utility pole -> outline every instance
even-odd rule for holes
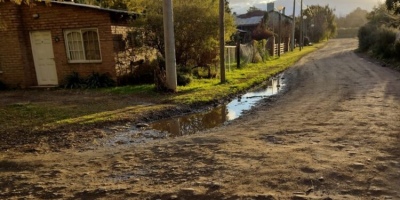
[[[282,10],[280,10],[279,13],[279,19],[278,34],[278,57],[282,56],[281,55],[281,20]]]
[[[303,9],[303,0],[301,0],[300,16],[300,30],[299,34],[300,32],[299,36],[300,40],[299,43],[300,47],[300,51],[302,50],[303,46],[303,33],[302,35],[303,31],[303,11],[302,13]]]
[[[292,30],[291,45],[291,51],[294,51],[295,47],[295,14],[296,0],[293,0],[293,10],[292,21],[293,19],[292,24]]]
[[[225,5],[225,1],[224,0],[220,0],[219,3],[219,33],[220,51],[220,63],[221,83],[225,83],[226,82],[225,71],[225,47],[224,30],[225,26],[224,21]]]
[[[176,92],[177,88],[176,62],[175,49],[174,24],[173,26],[173,11],[172,0],[163,0],[163,16],[164,30],[165,52],[166,75],[167,88],[175,92]]]

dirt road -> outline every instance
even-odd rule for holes
[[[15,199],[19,198],[36,199],[52,198],[59,199],[257,199],[400,199],[400,73],[380,66],[358,56],[353,52],[357,45],[357,41],[352,39],[331,40],[326,47],[304,58],[285,73],[288,81],[287,91],[278,97],[261,102],[259,107],[229,125],[196,135],[166,140],[135,146],[103,146],[94,141],[88,145],[90,150],[74,149],[61,150],[57,152],[35,153],[4,152],[0,153],[0,199]],[[46,149],[46,144],[42,144],[42,148]]]

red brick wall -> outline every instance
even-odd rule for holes
[[[14,28],[12,32],[8,33],[10,39],[22,41],[23,45],[14,48],[16,53],[19,50],[20,57],[26,56],[27,63],[18,63],[19,68],[24,68],[23,72],[25,74],[21,75],[21,70],[17,71],[20,76],[25,76],[26,81],[23,83],[27,86],[37,85],[36,77],[30,42],[29,32],[45,30],[51,31],[53,42],[53,47],[59,83],[62,84],[66,76],[73,72],[77,72],[82,76],[86,76],[92,73],[93,71],[103,73],[110,73],[114,79],[116,79],[115,64],[113,48],[113,40],[111,32],[111,22],[109,12],[94,9],[68,5],[63,5],[54,3],[50,6],[45,6],[44,3],[38,3],[34,7],[22,6],[19,14],[16,6],[9,3],[0,3],[0,10],[3,16],[4,9],[14,8],[15,12],[7,14],[13,19],[6,19],[20,29]],[[102,63],[68,63],[63,30],[70,29],[77,29],[80,28],[98,28],[102,58]],[[1,60],[9,62],[14,59],[19,60],[25,60],[18,58],[14,58],[9,54],[3,54],[9,51],[3,52],[0,46],[0,52]],[[8,73],[12,73],[7,68],[17,68],[7,63],[2,63],[3,75],[0,75],[0,81],[2,76],[9,77]],[[21,37],[17,39],[11,35],[18,32]],[[13,79],[7,78],[5,82],[17,83]],[[39,18],[35,19],[31,16],[34,14],[39,14]],[[2,41],[4,33],[0,32],[0,37]],[[60,41],[56,42],[54,37],[58,37]],[[18,25],[21,21],[23,25],[22,28]]]
[[[26,80],[25,75],[27,68],[27,57],[25,49],[27,44],[26,44],[21,24],[21,19],[19,16],[21,15],[21,11],[19,7],[13,4],[9,3],[0,3],[0,18],[4,23],[6,27],[0,30],[0,71],[3,73],[0,73],[0,81],[1,81],[12,87],[24,87],[32,83]]]

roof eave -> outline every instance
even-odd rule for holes
[[[90,5],[86,4],[82,4],[70,2],[56,1],[55,2],[54,0],[50,2],[53,3],[62,5],[66,5],[80,7],[94,9],[102,11],[104,11],[112,13],[128,15],[132,16],[137,15],[139,15],[139,13],[132,12],[124,10],[113,9],[107,8],[103,8],[99,6]]]

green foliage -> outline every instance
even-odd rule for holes
[[[311,41],[314,42],[319,42],[323,40],[335,37],[337,32],[337,27],[336,18],[334,14],[334,10],[327,5],[323,7],[324,6],[316,5],[312,5],[303,11],[303,15],[308,17],[304,21],[306,28],[306,30],[311,30],[311,25],[313,24],[312,30]]]
[[[386,2],[385,2],[388,9],[394,11],[395,14],[400,14],[400,0],[386,0]]]
[[[218,61],[218,31],[219,1],[211,0],[177,0],[173,2],[176,48],[176,64],[190,68],[197,66],[201,66],[205,67]],[[142,31],[145,38],[145,45],[152,47],[164,55],[163,15],[162,10],[162,4],[157,0],[140,0],[128,2],[128,8],[137,12],[145,12],[145,14],[137,20],[133,21],[132,25],[139,28],[138,30]],[[226,28],[224,37],[229,38],[236,30],[233,17],[226,12],[225,17]]]
[[[367,24],[360,28],[358,36],[359,38],[359,51],[364,52],[368,52],[377,57],[382,59],[386,59],[391,60],[395,59],[399,60],[400,51],[398,42],[396,42],[396,35],[399,31],[396,27],[397,22],[400,17],[392,14],[386,7],[387,6],[382,4],[374,8],[368,15],[368,19],[370,20]]]
[[[80,76],[77,72],[73,72],[73,73],[67,76],[66,75],[64,88],[72,89],[87,88],[93,89],[94,88],[99,88],[110,87],[115,86],[115,82],[108,73],[101,74],[97,72],[94,72],[85,79],[80,77]]]
[[[386,5],[382,4],[380,4],[371,11],[367,16],[367,17],[369,21],[368,25],[369,24],[377,26],[385,25],[389,27],[396,27],[400,26],[400,16],[394,14],[390,11],[387,9]]]
[[[64,89],[65,88],[72,89],[83,88],[85,84],[85,80],[82,78],[80,76],[77,72],[73,72],[72,74],[66,76],[65,81]]]
[[[261,83],[270,77],[282,71],[291,66],[302,57],[307,54],[320,48],[322,44],[318,44],[311,47],[306,47],[301,51],[297,51],[285,53],[278,59],[269,60],[268,65],[264,63],[250,63],[239,69],[235,69],[226,73],[227,79],[227,84],[220,84],[219,79],[193,79],[189,85],[177,87],[179,92],[169,97],[172,102],[179,104],[185,104],[202,103],[214,101],[218,99],[224,98],[237,92],[243,91],[251,87]]]
[[[337,19],[337,23],[339,28],[347,28],[345,29],[352,28],[356,28],[360,27],[364,25],[369,22],[368,21],[367,17],[368,11],[366,10],[364,10],[358,7],[353,11],[344,17],[339,18]]]
[[[86,80],[86,87],[89,88],[93,89],[94,88],[102,88],[115,86],[115,82],[108,73],[101,74],[97,72],[92,72],[92,73]]]
[[[130,73],[125,74],[119,77],[118,78],[118,85],[124,85],[145,84],[149,84],[154,83],[154,71],[158,66],[159,64],[157,60],[152,60],[154,61],[147,61],[134,68],[132,72]]]
[[[374,26],[366,25],[359,29],[358,35],[359,41],[359,45],[358,50],[362,52],[364,52],[368,51],[371,46],[372,46],[374,41],[373,34],[372,35],[373,31],[371,31],[375,28]]]
[[[393,58],[396,56],[394,46],[396,38],[396,33],[398,32],[394,29],[383,26],[379,28],[378,28],[374,34],[375,38],[374,44],[372,47],[372,52],[376,55],[385,59]]]
[[[189,75],[181,73],[177,73],[177,82],[178,86],[185,86],[189,84],[190,84],[191,80],[191,77]]]
[[[247,13],[258,11],[262,10],[254,6],[252,6],[248,8]]]

